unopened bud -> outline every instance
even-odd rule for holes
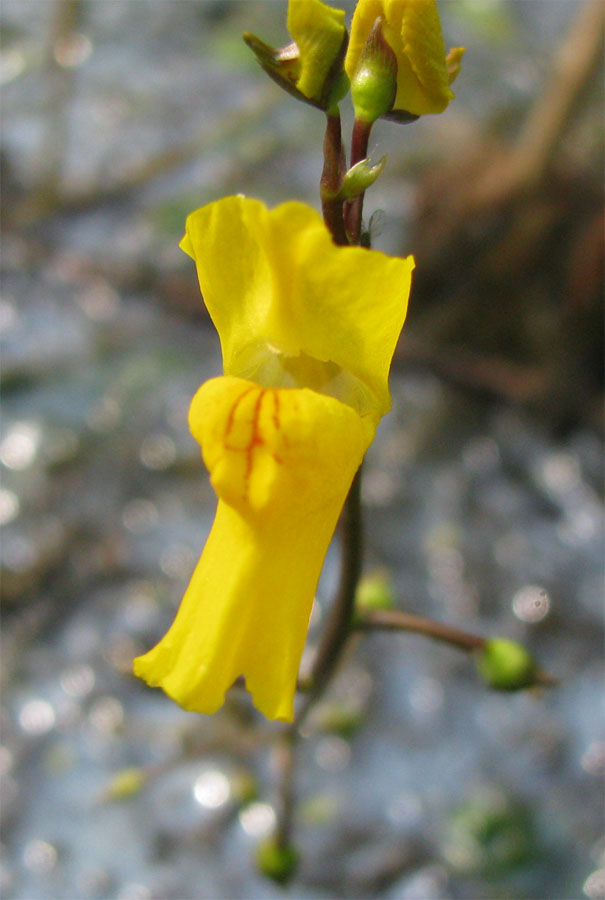
[[[361,160],[349,169],[344,177],[341,195],[344,199],[352,199],[363,193],[375,182],[382,172],[386,164],[386,156],[383,156],[378,163],[372,164],[369,159]]]
[[[393,609],[395,605],[395,597],[391,581],[387,573],[382,569],[362,578],[357,589],[355,601],[356,609],[361,612]]]
[[[390,120],[402,123],[413,121],[420,115],[444,111],[454,96],[449,86],[459,72],[463,49],[455,48],[446,55],[439,16],[435,0],[358,0],[352,20],[350,41],[345,62],[345,68],[352,82],[356,80],[356,74],[360,69],[377,17],[382,19],[382,38],[391,50],[395,61],[394,76],[396,86],[395,97],[388,104],[391,80],[386,79],[381,115]],[[365,92],[372,99],[369,106],[362,90],[356,106],[364,109],[363,116],[374,115],[382,103],[374,98],[374,87],[370,86]],[[371,72],[374,81],[377,73]]]
[[[503,638],[495,638],[486,640],[476,659],[477,668],[483,680],[492,688],[505,691],[514,691],[529,687],[537,683],[537,671],[535,662],[525,647],[514,641]]]
[[[390,111],[395,100],[397,89],[397,61],[394,53],[382,33],[382,18],[378,16],[367,39],[355,72],[351,80],[351,92],[356,118],[366,122],[373,122]]]
[[[298,851],[290,844],[282,846],[272,837],[258,845],[256,853],[256,860],[259,871],[264,875],[279,884],[284,885],[290,881],[298,865],[299,857]]]

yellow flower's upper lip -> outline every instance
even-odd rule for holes
[[[322,382],[341,376],[342,400],[378,420],[389,408],[388,373],[395,346],[405,318],[414,262],[411,257],[400,259],[362,248],[336,246],[319,214],[303,203],[289,202],[269,211],[260,201],[233,195],[206,206],[189,215],[182,247],[196,262],[203,297],[220,337],[225,374],[252,378],[270,386],[284,386],[284,373],[298,385],[322,391]]]

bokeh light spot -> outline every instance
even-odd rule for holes
[[[536,623],[542,620],[548,615],[550,608],[550,598],[547,591],[543,587],[535,585],[526,585],[515,593],[512,602],[513,613],[522,621],[529,623]]]
[[[225,774],[217,769],[209,769],[201,774],[194,783],[193,792],[195,798],[198,803],[203,806],[210,809],[215,809],[225,804],[229,799],[231,793],[231,789],[229,781]]]

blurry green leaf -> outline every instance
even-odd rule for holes
[[[497,788],[488,788],[481,791],[454,813],[449,824],[444,850],[447,860],[460,871],[492,876],[505,874],[527,863],[536,853],[536,840],[529,810]]]

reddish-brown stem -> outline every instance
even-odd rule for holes
[[[485,639],[449,626],[438,621],[398,610],[378,610],[366,612],[360,615],[355,624],[356,628],[362,630],[384,629],[389,630],[398,630],[418,633],[439,641],[444,642],[470,652],[481,649],[485,643]]]
[[[338,197],[346,168],[344,149],[342,145],[340,113],[336,112],[327,112],[326,117],[327,121],[323,147],[324,153],[324,165],[320,183],[323,216],[326,224],[337,244],[345,246],[348,242],[344,226],[343,209],[343,201]]]
[[[361,230],[364,192],[345,204],[345,227],[351,244],[359,244],[361,240]],[[356,119],[353,127],[351,149],[351,167],[362,160],[367,158],[369,139],[373,123]]]
[[[295,803],[294,771],[300,723],[327,683],[345,642],[351,631],[355,593],[361,569],[361,512],[358,472],[345,503],[341,519],[342,537],[342,558],[339,590],[333,606],[330,619],[320,646],[311,678],[311,687],[293,722],[283,732],[279,760],[279,788],[280,806],[275,834],[276,845],[286,849],[292,842],[292,825]],[[324,165],[320,183],[323,217],[335,243],[344,247],[349,243],[344,225],[343,202],[339,197],[346,168],[345,152],[342,144],[340,114],[328,111],[324,141]]]

